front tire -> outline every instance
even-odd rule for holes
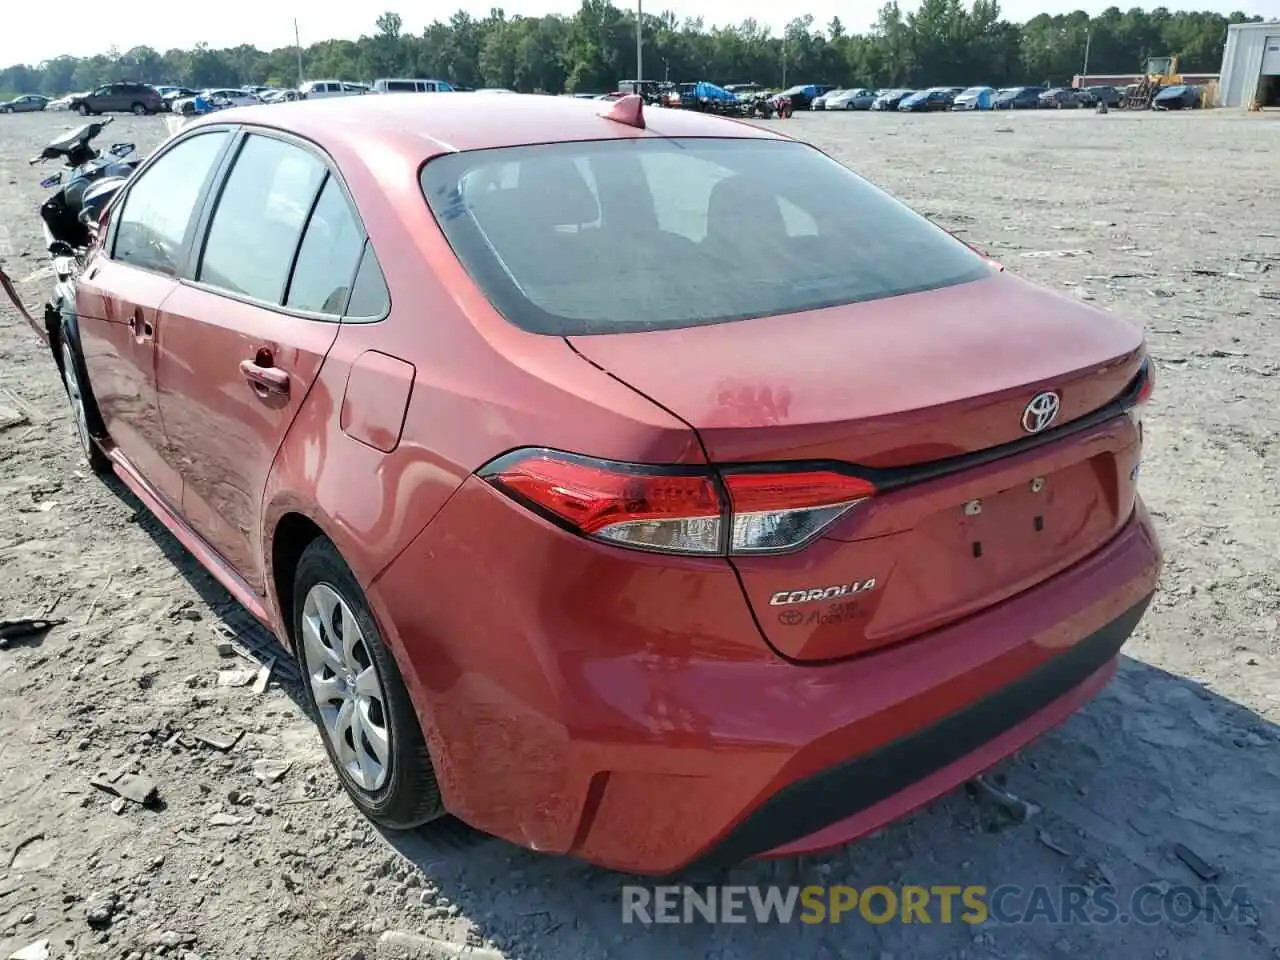
[[[64,334],[61,340],[60,352],[63,382],[67,394],[80,447],[92,471],[97,474],[105,474],[111,470],[111,462],[98,446],[93,437],[92,418],[93,402],[87,386],[83,365],[74,346]]]
[[[360,586],[331,541],[318,537],[304,550],[294,577],[294,646],[302,668],[306,702],[320,730],[325,748],[342,784],[359,809],[374,822],[389,829],[411,829],[445,814],[439,788],[419,721],[394,658],[385,645]]]
[[[76,111],[81,117],[85,117],[89,116],[91,112],[87,104],[82,103],[77,106]]]
[[[136,116],[145,116],[148,112],[148,111],[145,105],[141,103],[134,103],[131,107],[131,112]]]

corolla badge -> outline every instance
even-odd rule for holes
[[[1027,433],[1034,434],[1040,433],[1053,423],[1059,413],[1061,403],[1059,394],[1052,391],[1046,391],[1038,394],[1028,403],[1023,412],[1021,420],[1022,427]]]
[[[771,606],[783,606],[840,599],[844,597],[872,590],[876,587],[875,577],[864,580],[824,587],[777,591],[771,596],[769,602]]]

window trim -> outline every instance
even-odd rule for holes
[[[181,280],[186,270],[192,245],[208,193],[220,180],[226,160],[227,152],[236,140],[237,126],[228,124],[211,124],[196,128],[174,139],[160,151],[149,156],[133,175],[112,204],[113,212],[117,210],[123,212],[133,191],[145,173],[177,147],[199,136],[215,133],[230,134],[216,157],[197,196],[188,219],[178,254],[175,273],[164,271],[117,259],[116,246],[120,217],[113,215],[109,223],[108,234],[103,245],[104,252],[109,260],[119,265],[177,281]]]
[[[251,124],[237,125],[233,141],[216,173],[215,185],[202,199],[190,248],[178,281],[185,286],[285,316],[331,323],[347,322],[345,311],[363,256],[364,246],[373,247],[367,228],[342,173],[330,155],[317,143],[301,136],[275,128]],[[301,248],[317,204],[325,186],[331,178],[336,182],[353,216],[363,243],[348,282],[348,297],[341,314],[330,314],[299,310],[231,291],[196,279],[198,268],[202,260],[214,214],[235,162],[249,136],[260,136],[281,141],[307,152],[320,163],[325,172],[308,207],[308,212],[290,261],[288,274],[281,295],[282,300],[287,296]],[[380,318],[357,318],[349,322],[372,323],[386,319],[390,312],[391,295],[388,284],[388,311]]]

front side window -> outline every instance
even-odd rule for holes
[[[625,139],[504,148],[442,155],[424,165],[421,181],[426,199],[459,260],[498,311],[522,330],[562,336],[677,328],[810,310],[935,289],[986,277],[990,268],[980,256],[921,216],[817,150],[800,143],[772,139]]]
[[[118,216],[112,257],[117,261],[172,275],[177,274],[185,238],[197,201],[230,134],[226,130],[194,135],[174,145],[138,176],[130,186]]]
[[[327,170],[318,158],[302,148],[271,137],[251,135],[245,139],[215,207],[203,252],[197,280],[233,293],[274,304],[280,304],[303,229]]]

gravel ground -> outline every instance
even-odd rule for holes
[[[1280,203],[1274,163],[1280,147],[1280,117],[1215,114],[1052,113],[958,116],[803,115],[775,126],[816,143],[1021,273],[1144,323],[1158,369],[1142,483],[1168,553],[1164,586],[1130,645],[1118,679],[1087,708],[1002,767],[1009,789],[1042,809],[1024,824],[960,790],[860,844],[824,857],[744,866],[717,880],[743,884],[1115,884],[1122,900],[1141,883],[1200,884],[1173,848],[1181,842],[1219,871],[1218,884],[1247,889],[1248,905],[1229,923],[1080,924],[905,924],[641,926],[621,923],[620,876],[482,839],[457,822],[387,839],[366,824],[342,796],[282,664],[268,689],[219,685],[219,675],[255,665],[215,649],[214,627],[229,623],[262,656],[273,650],[242,613],[123,488],[93,479],[77,454],[63,392],[49,356],[9,309],[0,306],[0,425],[0,462],[0,619],[51,613],[68,621],[39,642],[0,651],[0,957],[45,938],[53,957],[334,958],[455,955],[397,930],[493,950],[484,956],[563,958],[947,957],[1248,958],[1280,956],[1275,910],[1280,903],[1280,676],[1278,648],[1280,509],[1280,326]],[[0,126],[0,254],[32,306],[45,295],[35,210],[42,193],[25,159],[76,118],[50,114],[4,118]],[[157,781],[160,801],[147,809],[90,785],[130,769]],[[165,135],[161,120],[120,118],[104,140],[134,138],[146,150]],[[197,738],[239,738],[224,751]]]

